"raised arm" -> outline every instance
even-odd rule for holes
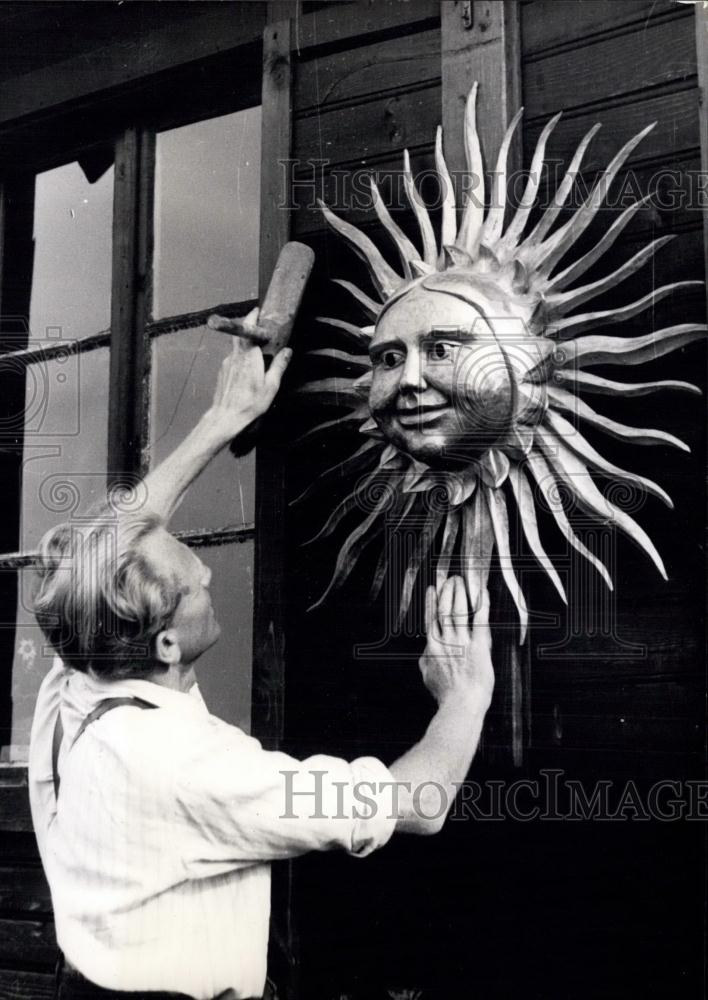
[[[435,833],[441,828],[457,793],[459,784],[465,779],[478,745],[484,719],[492,697],[494,677],[491,655],[491,636],[488,623],[489,599],[485,590],[483,604],[475,614],[472,628],[468,627],[469,611],[464,582],[458,577],[450,577],[443,586],[438,599],[434,586],[428,589],[426,603],[427,647],[419,662],[424,682],[438,703],[438,708],[422,739],[390,766],[390,771],[397,782],[398,816],[397,831],[424,834]]]
[[[277,354],[266,373],[262,350],[254,341],[242,336],[233,336],[233,351],[224,361],[221,367],[212,404],[194,428],[176,449],[145,477],[144,484],[147,491],[147,505],[167,522],[179,504],[186,490],[214,456],[255,420],[268,410],[278,390],[281,380],[293,352],[288,347]],[[258,309],[254,309],[242,322],[243,327],[257,330]]]

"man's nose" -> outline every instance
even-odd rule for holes
[[[414,350],[408,352],[401,374],[399,385],[400,390],[423,390],[426,386],[422,365],[421,355],[418,351]]]

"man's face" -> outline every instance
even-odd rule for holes
[[[479,454],[495,442],[508,426],[511,414],[513,392],[507,363],[489,324],[474,306],[449,294],[417,287],[387,310],[377,325],[370,345],[373,373],[369,402],[371,414],[388,440],[415,458],[430,464],[439,464]],[[494,305],[481,300],[480,305],[486,315],[494,315]]]
[[[169,627],[176,633],[181,653],[181,663],[186,664],[192,663],[216,642],[220,635],[220,627],[216,620],[209,591],[211,570],[203,564],[195,553],[162,528],[154,532],[144,540],[143,545],[146,554],[161,575],[174,578],[182,592],[182,596]]]

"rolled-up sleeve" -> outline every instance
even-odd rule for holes
[[[314,850],[342,849],[359,858],[386,844],[396,825],[392,790],[395,784],[389,770],[375,757],[362,757],[350,763],[334,756],[316,755],[301,761],[282,752],[264,751],[259,742],[233,727],[221,726],[181,760],[176,777],[177,820],[182,829],[183,859],[187,871],[192,877],[257,863],[292,857]]]

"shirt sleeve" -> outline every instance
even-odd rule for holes
[[[364,757],[350,763],[334,756],[319,755],[300,761],[284,753],[264,750],[258,741],[234,727],[222,724],[186,756],[176,774],[178,822],[182,828],[183,858],[188,874],[194,877],[258,863],[296,856],[312,850],[343,849],[355,857],[364,857],[388,841],[396,825],[392,793],[394,782],[389,770],[376,758]]]

